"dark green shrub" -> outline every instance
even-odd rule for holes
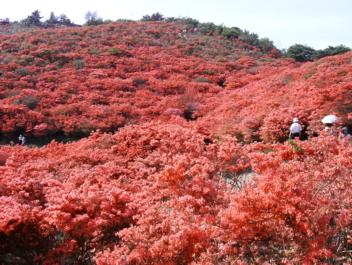
[[[337,46],[330,46],[327,48],[322,50],[318,50],[316,56],[316,58],[321,58],[327,56],[331,56],[344,53],[351,51],[351,49],[350,48],[343,45],[339,45]]]
[[[38,27],[42,26],[42,21],[41,23],[42,16],[40,16],[40,11],[38,10],[34,10],[36,11],[33,11],[31,15],[30,15],[26,18],[21,21],[21,25],[22,24],[25,26],[38,26]]]
[[[263,52],[267,52],[271,51],[275,47],[273,43],[270,39],[266,38],[260,38],[258,41],[258,45],[257,45],[259,49]]]
[[[54,27],[58,24],[59,20],[58,19],[55,15],[53,11],[52,13],[51,11],[49,19],[45,21],[46,26],[49,27]]]
[[[120,51],[120,50],[115,47],[111,48],[110,51],[111,55],[119,55]]]
[[[208,70],[204,70],[204,74],[209,75],[213,75],[217,73],[213,70],[206,69]]]
[[[61,16],[55,16],[54,12],[51,12],[50,14],[50,18],[44,22],[44,26],[47,27],[67,26],[72,26],[76,25],[64,14],[59,15]]]
[[[239,37],[242,32],[239,28],[235,27],[230,28],[226,27],[224,27],[222,31],[222,35],[225,37],[229,39],[234,39]]]
[[[135,79],[134,77],[132,81],[134,86],[138,86],[143,85],[147,83],[147,80],[142,78],[136,77]]]
[[[92,55],[96,55],[100,54],[100,50],[97,48],[89,48],[88,51],[89,54]]]
[[[11,23],[10,22],[9,18],[1,18],[0,20],[0,24],[6,25]]]
[[[243,31],[239,38],[242,41],[248,44],[253,46],[257,46],[259,42],[258,37],[259,36],[255,33],[250,33],[250,32],[246,30],[244,31]]]
[[[110,54],[115,56],[124,57],[132,57],[133,55],[127,51],[119,49],[120,48],[113,47],[109,49]]]
[[[103,20],[103,24],[110,24],[114,22],[114,21],[110,19],[105,19],[107,20]],[[109,30],[111,31],[115,28],[113,27],[109,28]]]
[[[218,27],[220,26],[217,26],[213,23],[202,23],[199,25],[199,29],[200,33],[209,35],[213,35],[217,32],[219,32],[219,28]]]
[[[244,143],[244,136],[243,132],[239,131],[237,131],[236,133],[235,131],[235,136],[238,142],[240,143]]]
[[[151,15],[146,15],[142,17],[141,21],[162,21],[164,20],[164,16],[161,13],[157,12],[158,13],[155,13]]]
[[[23,105],[28,106],[26,107],[32,110],[35,109],[39,101],[39,98],[35,96],[29,95],[25,95],[20,98],[15,100],[14,103],[14,104],[19,105]]]
[[[20,76],[25,76],[30,74],[30,72],[25,68],[19,68],[15,70],[15,73]]]
[[[133,20],[127,19],[117,19],[116,22],[126,23],[131,22],[133,22]]]
[[[314,49],[306,45],[299,44],[295,44],[295,45],[289,47],[286,53],[287,57],[290,57],[298,61],[303,62],[307,61],[311,61],[315,58],[316,52]]]
[[[7,64],[11,62],[12,60],[12,58],[8,56],[6,57],[2,60],[2,63],[6,65]]]
[[[199,25],[199,21],[195,19],[191,18],[185,18],[183,19],[185,23],[189,26],[193,27],[197,27]]]
[[[77,70],[80,69],[84,68],[85,67],[85,63],[83,59],[75,59],[77,60],[73,60],[75,61],[73,62],[75,67]]]
[[[90,11],[86,13],[85,17],[86,21],[85,25],[90,26],[100,25],[104,23],[103,20],[104,19],[99,18],[96,11],[94,12],[90,12]]]
[[[289,139],[288,142],[292,148],[294,152],[301,154],[305,153],[304,152],[304,151],[301,146],[299,146],[297,142],[295,140]]]
[[[196,27],[200,24],[198,20],[192,18],[184,17],[174,18],[176,17],[169,17],[164,20],[167,22],[176,22],[183,23],[187,24],[188,27]]]
[[[212,82],[207,79],[208,78],[203,77],[199,77],[195,79],[196,82],[203,83],[209,83]]]
[[[32,56],[27,56],[23,58],[19,63],[19,64],[23,66],[27,66],[28,65],[34,61],[34,57]]]
[[[65,64],[69,63],[71,59],[65,56],[61,56],[57,59],[56,64],[56,65],[59,69],[60,68],[64,67]]]

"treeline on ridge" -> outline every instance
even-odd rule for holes
[[[258,34],[243,30],[237,27],[229,27],[222,25],[217,25],[211,22],[202,23],[195,19],[186,17],[164,17],[161,13],[157,12],[150,15],[144,15],[140,21],[148,22],[157,21],[184,23],[196,29],[202,34],[214,36],[221,35],[228,39],[238,39],[243,42],[256,47],[262,52],[267,53],[276,48],[273,43],[269,38],[259,38]],[[286,50],[280,50],[281,56],[290,57],[300,62],[311,61],[325,57],[344,53],[352,50],[348,47],[343,45],[331,46],[325,49],[316,50],[308,45],[298,44],[294,44]],[[49,18],[42,23],[42,17],[39,10],[35,10],[27,17],[19,22],[20,25],[26,27],[41,27],[45,28],[66,27],[79,26],[72,21],[64,14],[57,16],[52,11]],[[94,26],[104,24],[112,23],[115,21],[109,20],[104,20],[98,16],[97,12],[92,12],[90,11],[85,14],[85,26]],[[0,20],[0,25],[12,24],[8,18],[5,18]],[[133,20],[125,19],[118,19],[117,22],[130,22]]]

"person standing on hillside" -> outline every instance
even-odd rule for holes
[[[21,145],[25,145],[26,143],[26,139],[24,135],[20,134],[18,140],[19,138],[19,144]]]
[[[295,117],[294,119],[293,117],[293,122],[290,127],[290,131],[289,136],[290,139],[294,139],[298,137],[300,138],[302,130],[302,127],[300,123],[299,124],[299,119]]]
[[[335,136],[337,135],[336,130],[333,123],[328,123],[324,124],[324,133],[329,136]]]
[[[330,136],[337,136],[336,124],[339,122],[339,118],[335,115],[331,114],[326,116],[321,120],[324,125],[324,134]]]
[[[352,138],[352,135],[351,135],[349,127],[346,125],[344,125],[341,129],[340,133],[339,134],[339,140],[349,142],[351,142]]]

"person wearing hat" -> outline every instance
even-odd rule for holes
[[[324,134],[327,135],[332,136],[336,136],[337,134],[336,130],[335,125],[339,120],[339,118],[335,115],[331,114],[326,116],[320,121],[324,124]]]
[[[302,128],[301,124],[299,123],[299,119],[295,117],[294,119],[293,117],[293,122],[290,127],[290,132],[289,137],[290,139],[294,139],[301,136]]]
[[[352,136],[350,132],[350,129],[348,125],[344,125],[341,129],[339,135],[339,140],[346,141],[346,142],[350,142],[352,138]]]

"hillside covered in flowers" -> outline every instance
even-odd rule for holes
[[[0,264],[85,264],[89,265],[142,264],[350,264],[352,260],[352,183],[352,144],[324,134],[320,118],[328,114],[336,114],[344,124],[352,124],[352,52],[326,57],[310,62],[299,62],[283,57],[277,49],[266,41],[251,40],[251,35],[235,27],[230,33],[208,24],[197,25],[182,20],[171,22],[118,22],[98,26],[46,29],[0,36],[0,134],[2,138],[16,136],[20,133],[33,137],[78,136],[84,139],[69,143],[52,142],[44,147],[12,145],[0,145]],[[288,140],[288,129],[294,116],[304,125],[306,141]]]

